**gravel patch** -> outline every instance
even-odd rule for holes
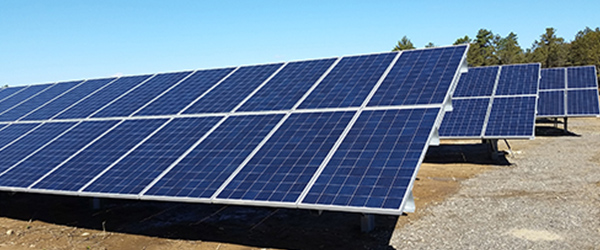
[[[518,153],[508,158],[512,165],[496,170],[486,172],[474,178],[464,181],[459,192],[438,205],[428,208],[427,215],[394,232],[389,244],[398,249],[590,249],[600,249],[600,119],[571,119],[569,122],[570,130],[582,136],[538,136],[534,141],[510,141],[511,145]]]

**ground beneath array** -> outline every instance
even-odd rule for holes
[[[302,210],[231,206],[116,200],[104,200],[100,210],[91,210],[91,200],[86,198],[28,194],[16,194],[0,193],[0,249],[256,249],[378,249],[431,248],[480,249],[484,248],[583,249],[600,249],[600,170],[600,119],[572,119],[569,124],[574,134],[563,136],[549,124],[539,124],[536,141],[510,141],[513,153],[496,164],[487,158],[486,148],[475,141],[463,141],[461,146],[448,145],[432,148],[418,175],[414,190],[418,212],[404,216],[376,216],[377,229],[369,233],[360,233],[360,218],[358,214],[327,212],[320,214]],[[582,234],[575,238],[567,229]],[[507,150],[506,145],[500,142],[501,149]],[[576,226],[581,229],[572,230]]]

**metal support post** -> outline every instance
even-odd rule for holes
[[[498,139],[484,139],[483,142],[484,143],[489,145],[489,149],[490,155],[492,160],[498,160],[500,154],[498,150]]]
[[[568,118],[566,117],[564,117],[564,133],[567,134],[568,134]]]
[[[375,219],[374,215],[370,214],[362,214],[361,217],[361,232],[371,232],[375,227]]]

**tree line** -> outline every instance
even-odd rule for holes
[[[495,34],[490,30],[484,29],[480,29],[474,39],[468,36],[457,39],[453,45],[468,43],[472,44],[467,54],[467,61],[470,67],[537,62],[541,63],[543,68],[576,66],[587,65],[595,65],[600,80],[600,28],[592,29],[587,27],[576,34],[574,40],[567,42],[564,38],[556,36],[556,30],[552,27],[546,28],[546,32],[540,36],[539,40],[535,41],[530,48],[524,49],[518,44],[517,34],[511,32],[505,37]],[[415,49],[414,45],[405,35],[392,50],[396,51],[410,49]],[[435,47],[434,43],[430,42],[424,47]]]

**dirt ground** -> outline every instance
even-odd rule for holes
[[[431,147],[421,168],[414,189],[417,212],[401,216],[375,216],[377,228],[369,233],[360,233],[360,214],[329,212],[320,213],[304,210],[160,202],[103,199],[101,209],[97,210],[92,209],[90,198],[17,193],[0,193],[0,250],[6,249],[166,249],[376,249],[390,249],[389,240],[394,230],[400,229],[408,223],[416,221],[425,214],[426,207],[440,202],[460,189],[460,182],[480,173],[510,164],[510,156],[501,157],[499,161],[491,161],[487,152],[488,148],[477,141],[459,141],[460,145],[447,145],[458,143],[446,141],[441,146]],[[500,142],[501,150],[507,148]]]

